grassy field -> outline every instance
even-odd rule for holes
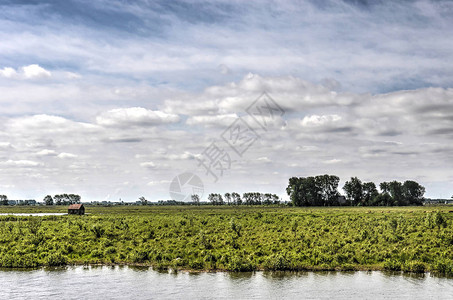
[[[385,270],[415,272],[430,271],[446,275],[453,275],[453,213],[448,212],[453,208],[443,206],[391,208],[383,207],[367,208],[301,208],[279,207],[217,207],[209,206],[193,207],[151,206],[93,207],[87,206],[87,216],[50,216],[38,217],[0,216],[0,267],[29,267],[74,264],[126,264],[149,265],[159,269],[224,270],[234,271],[267,270]],[[66,212],[66,207],[0,207],[0,213],[51,212]]]

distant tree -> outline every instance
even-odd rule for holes
[[[252,205],[254,200],[253,193],[247,192],[248,193],[243,193],[243,194],[242,198],[245,204],[248,205]]]
[[[280,204],[280,200],[278,195],[274,194],[272,194],[272,200],[273,204]]]
[[[336,205],[337,200],[339,195],[338,190],[339,177],[332,175],[326,175],[315,176],[315,180],[316,186],[319,191],[321,203],[318,205],[327,206]]]
[[[309,177],[305,178],[302,178],[301,185],[301,190],[302,200],[303,206],[321,206],[323,202],[322,197],[322,192],[316,183],[316,177]]]
[[[66,194],[60,194],[54,195],[53,200],[56,206],[57,205],[63,205],[76,204],[81,203],[81,198],[79,195],[73,194],[68,194],[64,193]]]
[[[144,196],[141,196],[139,199],[141,203],[141,205],[147,205],[148,201]]]
[[[225,199],[228,205],[230,205],[232,197],[232,196],[231,194],[227,192],[227,193],[224,194]]]
[[[5,195],[0,195],[0,201],[1,205],[8,205],[8,197]]]
[[[376,196],[373,201],[373,204],[377,206],[392,206],[393,204],[393,200],[390,194],[386,192],[385,193],[381,193]]]
[[[261,205],[263,201],[263,195],[260,193],[258,192],[254,192],[256,193],[252,193],[252,204],[257,205]]]
[[[409,204],[405,202],[405,199],[403,193],[403,186],[401,182],[395,181],[393,181],[389,183],[390,190],[390,194],[392,197],[393,201],[393,205],[397,205],[399,206],[405,205]]]
[[[210,195],[209,193],[208,200],[214,205],[222,205],[223,203],[223,199],[222,195],[215,193],[211,193]]]
[[[389,193],[390,195],[390,186],[389,182],[381,182],[379,186],[382,193]]]
[[[67,202],[68,200],[69,204],[80,204],[81,201],[81,197],[78,195],[74,194],[70,194],[66,196],[67,198]]]
[[[208,200],[210,201],[212,205],[215,205],[216,203],[216,194],[212,193],[211,192],[208,196]]]
[[[192,194],[191,197],[192,202],[198,206],[200,205],[200,199],[199,195],[195,194]]]
[[[221,194],[217,194],[217,201],[218,205],[223,205],[224,203],[223,198]]]
[[[372,182],[366,182],[362,184],[363,200],[363,205],[374,205],[375,198],[379,195],[376,185]]]
[[[268,205],[272,204],[272,194],[268,193],[265,193],[263,196],[263,204]]]
[[[240,205],[242,204],[242,200],[241,197],[239,193],[234,192],[231,194],[234,204],[236,205]]]
[[[54,195],[55,206],[56,205],[63,205],[63,196],[61,195]]]
[[[351,177],[350,181],[346,181],[343,188],[346,194],[346,196],[352,206],[354,206],[358,205],[362,203],[363,195],[363,188],[361,180],[356,177]]]
[[[302,185],[302,182],[306,179],[302,177],[292,177],[289,179],[289,183],[286,189],[286,191],[290,199],[294,206],[302,206],[307,203],[303,201],[304,199],[304,193]]]
[[[420,205],[423,203],[423,197],[425,192],[425,188],[418,183],[417,182],[408,180],[409,181],[405,181],[402,187],[403,192],[403,196],[407,204]]]
[[[332,175],[321,175],[314,177],[293,177],[289,179],[289,183],[286,191],[289,196],[291,201],[294,206],[323,206],[336,205],[339,194],[337,189],[339,181],[339,177]]]
[[[52,196],[48,195],[46,196],[45,196],[43,200],[46,206],[47,205],[53,205],[54,203]]]

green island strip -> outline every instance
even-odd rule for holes
[[[403,207],[313,207],[303,208],[272,206],[261,207],[211,206],[130,206],[106,207],[86,206],[86,216],[65,215],[61,216],[26,216],[0,215],[0,268],[26,268],[46,266],[77,265],[128,265],[151,266],[160,270],[241,271],[266,270],[298,271],[309,270],[383,270],[413,272],[431,272],[448,276],[453,274],[453,211],[447,206]],[[0,213],[46,213],[67,212],[65,207],[0,207]]]

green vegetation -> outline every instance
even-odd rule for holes
[[[340,179],[337,175],[322,175],[306,177],[294,177],[290,178],[286,191],[294,206],[394,206],[422,205],[424,198],[425,188],[416,182],[409,180],[402,183],[397,181],[383,182],[379,185],[381,193],[378,192],[376,185],[372,182],[363,182],[356,177],[352,177],[350,181],[346,181],[343,189],[347,195],[345,199],[338,191],[338,186]]]
[[[412,272],[430,271],[446,275],[453,275],[453,213],[449,213],[448,207],[364,208],[351,207],[335,208],[312,208],[240,206],[120,206],[116,207],[86,207],[90,215],[82,216],[48,216],[38,217],[0,216],[0,267],[23,267],[52,266],[70,264],[126,264],[149,265],[160,269],[173,268],[178,269],[246,271],[262,269],[269,270],[386,270]],[[37,212],[31,207],[1,207],[0,212]],[[38,208],[42,212],[59,212],[65,210],[60,206],[43,206]]]

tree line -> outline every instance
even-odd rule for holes
[[[294,206],[337,206],[341,205],[354,206],[391,206],[422,205],[424,198],[425,188],[415,181],[408,180],[403,183],[398,181],[383,182],[379,184],[380,192],[379,192],[375,183],[371,182],[362,182],[358,177],[353,177],[345,183],[343,187],[346,197],[341,196],[338,191],[339,177],[334,175],[318,175],[320,176],[302,177],[290,177],[286,191],[290,198],[291,202]]]
[[[280,204],[280,198],[275,194],[267,193],[251,192],[243,193],[242,198],[240,194],[235,192],[231,193],[228,192],[223,195],[216,193],[212,193],[208,195],[208,200],[214,205],[263,205]],[[198,195],[192,195],[192,201],[198,205],[200,200]]]
[[[81,202],[81,196],[80,196],[76,194],[58,194],[53,196],[49,195],[45,196],[43,202],[44,200],[45,205],[61,205],[80,204]]]

